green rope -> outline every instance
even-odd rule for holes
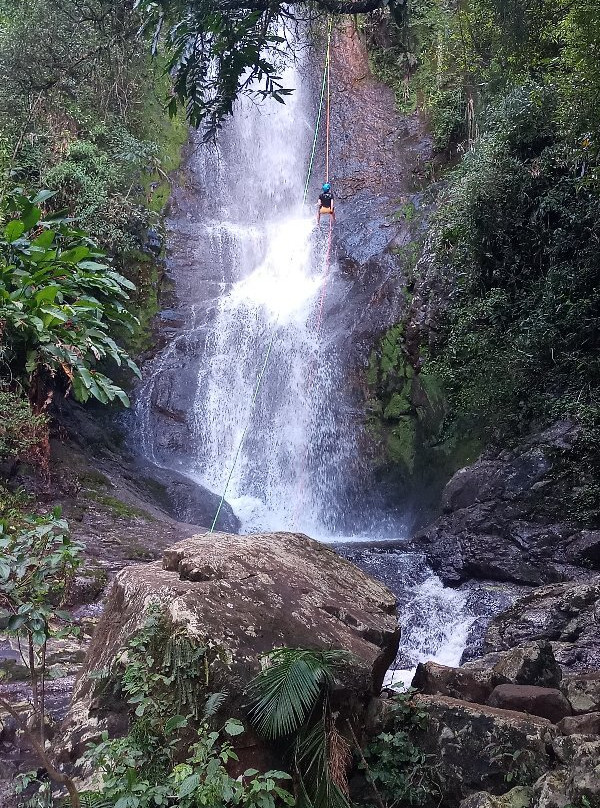
[[[276,335],[279,315],[274,325],[273,331],[256,384],[251,402],[247,420],[225,483],[218,507],[209,532],[214,532],[238,460],[251,422],[251,418],[272,349]],[[319,106],[307,176],[303,196],[303,203],[306,202],[310,180],[312,174],[325,95],[327,80],[327,73],[329,65],[332,30],[332,18],[329,22],[326,57]]]
[[[224,502],[226,494],[234,472],[243,444],[251,422],[251,417],[258,395],[260,388],[277,332],[278,318],[274,325],[273,331],[262,366],[256,384],[251,402],[247,420],[232,463],[220,500],[219,505],[209,532],[213,533]]]
[[[330,19],[329,23],[327,45],[326,58],[323,73],[319,106],[312,146],[307,176],[304,188],[303,199],[303,204],[306,202],[316,151],[321,118],[324,102],[327,80],[327,74],[330,58],[330,52],[332,29],[332,20]]]

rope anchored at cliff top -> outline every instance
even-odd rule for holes
[[[306,203],[310,181],[314,165],[320,127],[324,105],[326,113],[325,175],[327,183],[329,179],[330,123],[330,72],[332,29],[333,22],[330,16],[328,27],[326,52],[319,104],[307,174],[302,201]],[[252,416],[276,337],[280,315],[278,315],[273,326],[273,332],[268,344],[266,352],[258,374],[245,425],[238,443],[209,533],[213,533],[225,501],[226,496],[250,426]],[[332,241],[333,217],[330,217],[330,226],[325,261],[325,276],[319,303],[317,326],[317,334],[320,330],[327,279],[329,275]]]

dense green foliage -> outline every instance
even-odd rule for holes
[[[32,200],[18,190],[8,197],[4,231],[0,240],[0,320],[3,325],[2,358],[13,379],[21,382],[38,412],[46,409],[52,391],[62,382],[63,389],[71,386],[76,399],[85,401],[92,396],[104,404],[119,399],[126,407],[129,403],[126,393],[95,367],[98,363],[110,360],[120,365],[124,363],[138,375],[137,367],[110,335],[119,325],[132,329],[135,320],[125,307],[128,297],[127,290],[134,288],[133,284],[112,269],[104,254],[82,231],[74,229],[69,222],[57,217],[43,218],[40,205],[54,194],[43,190]]]
[[[414,704],[412,698],[413,693],[409,690],[394,697],[392,725],[388,731],[381,733],[371,741],[365,750],[361,765],[369,782],[374,785],[386,808],[394,808],[399,805],[419,806],[438,803],[442,792],[441,784],[436,776],[435,767],[431,756],[427,755],[413,742],[412,733],[424,728],[429,720],[427,711]],[[381,806],[378,800],[368,804]]]
[[[383,5],[381,0],[303,0],[292,4],[279,0],[261,0],[169,0],[135,0],[148,30],[153,32],[154,48],[163,40],[169,55],[168,69],[173,80],[173,92],[168,108],[173,115],[182,106],[190,123],[196,127],[203,126],[206,140],[214,139],[226,116],[232,115],[236,100],[246,97],[259,102],[269,97],[283,104],[293,88],[284,87],[281,73],[298,43],[298,24],[305,25],[312,21],[322,22],[327,14],[354,14],[370,11]],[[404,4],[391,0],[389,7]]]
[[[71,0],[35,0],[26,4],[13,0],[4,4],[0,21],[0,70],[4,78],[0,90],[0,141],[3,145],[2,168],[16,181],[28,187],[52,187],[59,192],[55,202],[77,216],[84,228],[114,253],[138,248],[145,228],[157,224],[149,213],[146,187],[163,182],[161,163],[167,170],[173,167],[173,154],[185,137],[185,128],[176,122],[178,133],[175,142],[163,106],[167,86],[162,63],[152,65],[145,43],[137,37],[141,20],[125,4],[108,0],[91,0],[82,4]]]
[[[28,400],[7,389],[0,389],[0,461],[23,456],[30,450],[44,440],[46,433],[47,419],[42,415],[34,415]]]
[[[599,88],[600,8],[589,0],[528,0],[522,4],[504,0],[468,0],[458,6],[441,0],[411,0],[403,18],[380,20],[370,30],[375,68],[394,85],[405,109],[421,108],[429,114],[437,148],[461,162],[444,177],[427,244],[427,257],[416,269],[417,287],[421,270],[427,269],[428,303],[436,314],[435,336],[422,332],[421,355],[428,373],[443,381],[448,405],[443,437],[454,442],[475,437],[502,443],[560,417],[574,417],[583,424],[580,456],[585,467],[598,447],[600,372],[598,361],[600,309],[598,289],[598,256],[600,204],[599,165],[600,123]]]
[[[68,588],[68,584],[79,564],[79,546],[73,543],[69,536],[67,523],[61,518],[58,510],[43,516],[20,516],[14,512],[0,521],[0,602],[2,607],[0,618],[4,623],[4,630],[13,633],[22,632],[31,638],[33,646],[42,647],[48,638],[52,621],[56,616],[53,604],[60,602]]]
[[[147,347],[151,316],[157,310],[158,270],[155,257],[161,243],[159,215],[168,198],[170,186],[167,172],[177,167],[188,129],[181,118],[170,121],[164,106],[169,84],[163,57],[151,60],[148,41],[140,36],[141,18],[130,5],[112,0],[31,0],[7,0],[0,11],[0,194],[2,208],[0,245],[1,351],[0,381],[5,401],[14,401],[14,413],[4,422],[0,456],[37,456],[45,464],[48,458],[47,430],[28,410],[27,395],[35,413],[47,409],[54,393],[71,394],[78,400],[129,403],[122,387],[131,376],[117,371],[118,384],[113,383],[115,364],[138,372],[128,355]],[[30,201],[23,189],[53,188]]]
[[[259,733],[270,740],[287,741],[298,786],[298,805],[302,808],[345,808],[349,807],[347,772],[350,760],[349,744],[339,731],[331,704],[331,693],[335,680],[335,672],[350,660],[350,655],[343,651],[281,648],[267,655],[265,668],[250,684],[247,691],[250,701],[249,717]]]
[[[80,546],[71,540],[67,524],[58,510],[46,515],[24,515],[19,507],[5,508],[0,524],[0,624],[4,633],[17,640],[23,662],[28,667],[33,703],[33,726],[38,726],[43,745],[45,721],[45,705],[46,651],[50,638],[60,638],[77,631],[71,624],[70,616],[61,608],[71,581],[80,564]]]
[[[445,381],[455,413],[473,426],[483,421],[501,431],[514,431],[537,419],[572,414],[585,419],[596,418],[596,400],[600,379],[598,329],[600,314],[600,293],[598,287],[598,245],[600,237],[600,203],[593,150],[579,142],[569,144],[561,140],[554,115],[556,98],[553,89],[530,83],[512,90],[495,109],[489,132],[466,158],[455,174],[435,229],[436,257],[442,270],[455,279],[455,302],[448,313],[443,348],[433,364]]]
[[[219,652],[210,642],[202,646],[191,640],[183,630],[171,625],[159,609],[150,612],[143,628],[128,643],[126,665],[120,676],[118,690],[127,703],[131,718],[129,733],[123,738],[111,739],[105,734],[101,742],[91,745],[83,762],[102,777],[97,792],[81,795],[92,804],[108,804],[117,808],[141,808],[173,805],[174,801],[182,808],[196,808],[200,806],[244,806],[248,808],[269,808],[295,804],[292,795],[281,785],[291,777],[284,772],[272,771],[261,774],[256,769],[249,769],[236,779],[229,774],[228,766],[239,759],[230,740],[245,732],[240,720],[228,719],[215,729],[215,716],[224,701],[224,695],[210,692],[210,667]],[[112,681],[115,672],[110,672],[108,681]]]

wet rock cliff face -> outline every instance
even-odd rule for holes
[[[590,576],[594,570],[600,569],[600,532],[581,528],[570,509],[573,482],[572,476],[564,471],[565,462],[574,451],[578,430],[572,422],[562,422],[541,433],[533,435],[513,451],[488,452],[472,465],[457,472],[447,484],[442,497],[443,515],[412,539],[412,546],[425,552],[431,565],[445,582],[454,585],[470,578],[493,579],[521,584],[538,585]]]
[[[370,71],[365,43],[349,23],[345,29],[335,34],[332,56],[331,147],[331,177],[338,202],[335,241],[340,268],[340,292],[335,309],[331,314],[340,323],[341,345],[351,358],[351,365],[365,364],[375,339],[403,317],[407,308],[406,291],[407,275],[401,249],[413,239],[412,221],[402,211],[404,206],[418,205],[425,175],[425,164],[431,157],[432,144],[423,118],[416,114],[405,116],[399,114],[392,90],[374,78]],[[324,172],[324,166],[318,163],[315,170]]]

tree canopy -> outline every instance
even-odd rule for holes
[[[281,103],[293,90],[283,86],[281,74],[283,65],[290,52],[287,43],[296,37],[298,24],[312,22],[327,14],[351,14],[366,13],[389,4],[403,5],[403,0],[312,0],[292,4],[278,0],[157,0],[153,2],[137,0],[136,5],[143,17],[145,30],[152,33],[153,49],[157,50],[161,42],[165,43],[169,56],[168,69],[173,79],[173,94],[169,106],[170,113],[175,114],[178,108],[184,107],[189,122],[197,128],[203,125],[205,139],[212,140],[228,115],[232,114],[235,102],[243,95],[260,101],[270,96]]]

